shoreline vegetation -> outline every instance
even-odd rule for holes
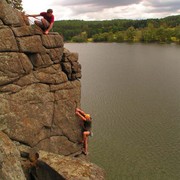
[[[160,19],[133,20],[123,19],[96,21],[73,20],[69,20],[55,21],[54,26],[52,30],[58,32],[63,35],[65,42],[115,42],[119,43],[124,42],[139,42],[152,43],[156,42],[161,43],[175,43],[180,44],[180,15],[175,16],[170,16]]]

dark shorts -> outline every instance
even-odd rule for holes
[[[36,21],[37,25],[43,30],[45,30],[43,31],[47,30],[50,24],[47,20],[43,19],[43,21],[41,18],[41,21]]]

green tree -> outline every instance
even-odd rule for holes
[[[162,26],[159,28],[157,28],[156,33],[156,37],[159,42],[166,42],[167,36],[166,29]]]
[[[108,33],[99,33],[101,34],[96,34],[92,36],[94,42],[107,42],[108,40]]]
[[[87,33],[85,32],[80,33],[82,34],[72,37],[72,42],[87,42]]]
[[[54,31],[56,31],[63,35],[65,41],[69,41],[77,39],[80,39],[84,41],[84,39],[80,33],[87,32],[87,38],[92,40],[95,42],[114,42],[131,41],[136,42],[140,41],[149,42],[167,42],[172,41],[176,42],[180,40],[179,33],[179,29],[177,28],[180,24],[180,15],[176,15],[178,16],[174,16],[161,19],[136,20],[117,19],[113,20],[95,21],[72,20],[68,20],[56,21],[54,24]]]
[[[115,42],[116,40],[116,39],[115,35],[111,32],[109,32],[107,36],[107,41],[110,42]]]
[[[126,32],[126,35],[127,41],[132,41],[130,42],[134,41],[135,35],[136,35],[136,31],[134,27],[132,26],[128,28]]]
[[[156,40],[156,32],[154,26],[155,25],[151,22],[149,22],[147,27],[142,30],[142,41],[149,42],[155,42]]]
[[[180,26],[177,26],[175,29],[175,33],[174,34],[178,42],[180,43]]]
[[[23,9],[22,4],[22,0],[6,0],[7,2],[7,3],[11,4],[14,8],[19,10],[22,11]]]
[[[116,42],[123,42],[124,40],[124,32],[120,31],[115,33],[116,38]]]

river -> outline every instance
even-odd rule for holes
[[[180,46],[172,44],[156,44],[100,43],[66,43],[65,47],[71,51],[79,53],[79,61],[82,66],[82,94],[81,101],[82,109],[93,116],[93,130],[94,136],[89,138],[89,154],[91,161],[105,169],[108,180],[180,180]]]

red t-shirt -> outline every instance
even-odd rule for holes
[[[46,12],[42,12],[39,14],[45,18],[43,19],[46,19],[49,23],[53,23],[54,21],[54,15],[50,16],[52,17],[47,16],[47,13]]]

